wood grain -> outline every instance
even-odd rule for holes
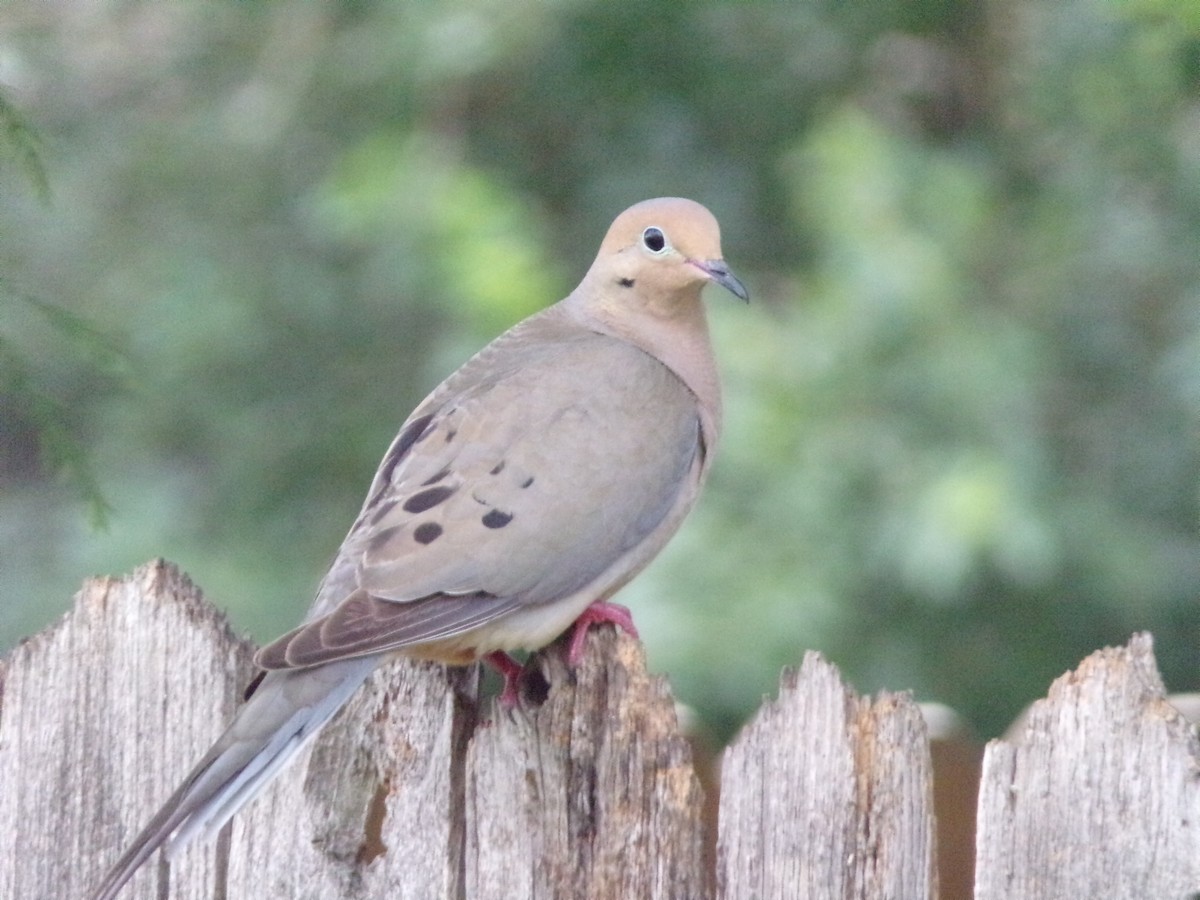
[[[785,670],[777,700],[767,702],[724,754],[717,849],[717,896],[726,900],[782,898],[899,898],[914,900],[935,897],[936,883],[930,761],[924,723],[916,706],[906,695],[885,694],[874,700],[857,696],[843,683],[836,669],[816,653],[807,653],[799,671]]]
[[[1136,635],[1127,647],[1097,651],[1052,684],[1048,697],[1032,705],[1014,739],[990,742],[985,751],[979,803],[976,878],[976,900],[1010,900],[1090,897],[1185,900],[1200,891],[1200,748],[1194,730],[1166,699],[1148,635]]]

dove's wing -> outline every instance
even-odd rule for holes
[[[473,653],[532,646],[527,620],[520,636],[484,626],[515,613],[557,607],[534,640],[551,641],[593,599],[610,594],[662,546],[655,533],[673,529],[695,493],[705,452],[696,397],[669,368],[640,349],[612,336],[580,328],[554,307],[504,335],[417,409],[384,457],[365,506],[340,551],[318,601],[334,608],[262,650],[258,662],[268,668],[304,666],[380,651],[431,645],[422,655],[454,659],[469,645]],[[337,589],[344,592],[336,606],[329,602]]]

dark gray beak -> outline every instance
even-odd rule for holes
[[[732,272],[723,259],[712,259],[714,260],[694,261],[693,264],[706,273],[713,282],[720,285],[745,302],[749,302],[749,294],[745,286]]]

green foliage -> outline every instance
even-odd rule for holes
[[[348,152],[331,178],[321,187],[317,204],[320,218],[338,239],[370,242],[383,234],[393,241],[401,234],[412,242],[414,254],[428,263],[419,274],[422,289],[456,298],[455,316],[474,334],[483,337],[495,334],[545,305],[567,288],[566,279],[558,276],[559,267],[535,240],[539,224],[528,215],[516,196],[483,172],[455,159],[454,148],[433,134],[416,132],[372,135]]]
[[[661,560],[627,590],[655,661],[718,731],[728,733],[808,646],[825,650],[862,689],[906,688],[953,705],[991,734],[1087,651],[1150,628],[1170,686],[1198,689],[1200,330],[1200,33],[1191,0],[1051,0],[777,4],[578,2],[156,4],[148,1],[26,15],[0,31],[16,74],[0,114],[0,147],[35,186],[46,183],[26,121],[45,136],[56,201],[49,207],[22,186],[0,210],[0,265],[8,281],[54,305],[0,296],[0,586],[0,645],[44,624],[87,573],[121,571],[158,554],[175,559],[260,638],[289,627],[302,612],[397,424],[424,392],[496,332],[571,288],[614,212],[647,195],[683,194],[711,205],[723,224],[726,255],[755,295],[749,309],[712,297],[713,325],[727,385],[727,432],[702,506]],[[86,528],[78,490],[110,501],[107,532]],[[73,472],[74,491],[63,490],[54,472]],[[33,447],[50,463],[21,466]]]
[[[41,143],[37,134],[4,94],[0,92],[0,159],[15,164],[20,170],[41,200],[48,202],[51,195],[49,180],[42,161]]]
[[[4,451],[0,469],[9,477],[56,475],[70,485],[84,502],[93,527],[105,528],[110,510],[75,422],[82,395],[97,393],[105,382],[114,387],[126,381],[128,359],[116,344],[77,315],[36,298],[16,293],[0,280],[0,396],[4,427],[0,432],[0,447]]]

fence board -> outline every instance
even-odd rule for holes
[[[265,793],[234,819],[229,868],[230,897],[362,900],[387,897],[391,900],[423,900],[458,896],[461,860],[461,751],[474,718],[459,693],[473,690],[471,673],[459,670],[448,678],[443,667],[401,660],[376,672],[312,745]]]
[[[7,660],[0,710],[0,898],[67,898],[81,896],[194,763],[236,708],[237,688],[249,672],[250,647],[236,639],[198,590],[173,568],[159,561],[142,567],[129,578],[90,580],[76,599],[75,608],[54,627],[20,644]],[[217,873],[211,852],[189,854],[177,868],[177,878],[198,888],[173,894],[179,899],[209,897]],[[147,866],[130,887],[129,898],[156,899],[154,866]]]
[[[592,633],[583,664],[569,672],[555,646],[530,660],[551,685],[511,713],[480,702],[478,672],[405,662],[381,668],[307,751],[210,846],[189,847],[171,867],[153,860],[128,886],[121,900],[327,899],[656,898],[915,900],[937,896],[929,747],[920,713],[905,695],[858,698],[818,654],[783,676],[779,699],[767,703],[724,756],[715,873],[707,871],[703,798],[665,680],[649,676],[639,644],[608,628]],[[0,665],[0,896],[53,900],[83,896],[224,726],[252,672],[250,644],[239,640],[187,579],[159,560],[120,580],[92,580],[60,623],[18,646]],[[1200,889],[1200,747],[1192,729],[1164,699],[1148,636],[1136,636],[1128,648],[1097,652],[1034,705],[1018,739],[988,745],[980,794],[976,898],[1186,898]]]
[[[556,652],[541,655],[552,690],[541,709],[501,716],[492,727],[477,732],[469,757],[467,801],[467,898],[584,898],[701,898],[709,895],[703,855],[702,796],[688,745],[680,733],[673,702],[664,680],[647,675],[642,647],[630,637],[605,628],[590,635],[589,664],[571,675]]]
[[[876,700],[860,698],[844,685],[835,668],[815,653],[807,653],[800,671],[785,670],[778,699],[767,703],[724,755],[717,851],[717,894],[726,900],[782,898],[892,898],[910,900],[935,897],[936,888],[930,762],[924,724],[916,705],[904,695],[884,694]]]
[[[1200,748],[1194,730],[1165,699],[1148,635],[1136,635],[1128,647],[1098,651],[1053,684],[1047,699],[1034,703],[1014,741],[993,741],[986,747],[979,803],[976,874],[976,900],[1052,900],[1085,897],[1183,900],[1200,890]]]

